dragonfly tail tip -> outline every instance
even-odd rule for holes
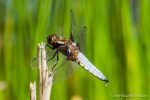
[[[105,81],[104,79],[105,83],[108,83],[110,81],[106,79]]]

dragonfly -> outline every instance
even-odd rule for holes
[[[47,36],[47,47],[51,49],[54,53],[46,54],[48,55],[46,56],[51,55],[51,57],[47,58],[47,62],[48,62],[54,59],[54,57],[56,61],[50,69],[53,73],[53,71],[58,71],[55,69],[59,69],[60,68],[56,66],[64,67],[64,63],[69,62],[71,64],[76,64],[76,68],[78,66],[80,66],[93,75],[99,79],[106,82],[106,83],[109,82],[109,81],[98,68],[95,67],[81,51],[83,51],[79,48],[82,46],[86,44],[84,44],[80,45],[80,43],[79,41],[76,45],[75,40],[73,34],[73,33],[77,33],[76,30],[76,23],[74,14],[73,10],[70,10],[70,30],[69,39],[67,39],[57,35],[58,34],[51,34]],[[78,41],[80,40],[84,40],[82,36],[87,32],[87,28],[85,25],[80,33],[82,33],[78,39]],[[65,59],[65,62],[59,65],[58,64],[59,58],[60,60],[59,54],[63,55],[64,58],[62,59]],[[71,68],[67,63],[68,66],[65,67]],[[56,72],[59,74],[61,74],[61,72]],[[72,73],[71,71],[70,73]]]

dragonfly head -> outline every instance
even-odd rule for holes
[[[52,35],[48,35],[47,40],[47,42],[48,44],[53,46],[57,41],[58,40],[58,36],[55,34],[50,34]]]

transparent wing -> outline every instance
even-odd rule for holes
[[[46,47],[46,58],[49,63],[48,59],[49,61],[53,56],[55,54],[56,50],[53,50],[48,47]],[[30,64],[31,69],[37,69],[38,68],[37,63],[37,57],[33,58]],[[53,60],[52,58],[53,63],[57,62],[56,61],[56,59],[55,56]],[[50,63],[47,64],[51,64],[49,66],[52,64]]]
[[[83,29],[81,29],[79,33],[80,33],[78,36],[78,43],[80,44],[80,48],[81,52],[85,53],[86,49],[86,37],[87,27],[85,26],[84,25]]]
[[[51,71],[54,72],[54,82],[57,82],[68,79],[69,78],[78,70],[79,66],[76,62],[71,62],[73,61],[66,60],[66,56],[65,56],[59,52],[58,57],[59,55],[59,58],[58,63],[57,60],[57,55],[53,56],[55,57],[52,56],[55,54],[56,50],[54,50],[48,49],[46,54],[46,57],[48,69],[51,73]],[[34,58],[31,63],[30,65],[32,69],[36,69],[36,70],[38,69],[37,64],[37,58]],[[57,63],[57,65],[55,67],[53,66]],[[54,58],[52,59],[51,59],[52,57]],[[52,69],[53,67],[53,71]],[[50,59],[52,60],[49,60]]]
[[[85,52],[86,47],[85,43],[86,45],[86,36],[87,28],[88,27],[84,26],[83,22],[84,24],[83,19],[80,19],[79,24],[80,25],[77,25],[74,12],[72,11],[74,10],[70,10],[70,34],[73,34],[74,40],[75,43],[79,43],[80,44],[80,48],[82,52]]]
[[[72,35],[76,38],[78,33],[76,21],[74,13],[72,9],[70,11],[70,34],[74,34]],[[77,42],[76,40],[75,42]]]
[[[79,69],[79,65],[75,62],[74,62],[67,60],[66,61],[66,56],[65,56],[60,53],[59,54],[59,59],[60,57],[58,64],[57,62],[57,66],[56,66],[53,71],[54,73],[54,82],[57,82],[68,79],[69,78]]]

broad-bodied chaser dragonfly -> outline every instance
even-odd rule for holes
[[[70,33],[69,40],[66,39],[58,36],[56,34],[52,34],[48,35],[47,40],[47,45],[51,50],[55,51],[55,52],[50,59],[47,59],[47,62],[51,60],[55,57],[56,57],[56,62],[50,70],[54,71],[56,67],[59,59],[59,52],[66,57],[65,60],[70,62],[74,62],[76,63],[89,72],[93,75],[97,77],[99,79],[106,82],[106,83],[109,82],[106,78],[102,73],[102,72],[95,67],[84,55],[81,51],[80,48],[80,43],[76,44],[74,39],[73,34],[76,31],[73,31],[75,26],[76,26],[75,23],[75,19],[73,11],[71,9],[70,13],[71,15],[70,19],[71,17],[71,26],[70,26],[71,28]],[[84,27],[83,32],[85,33],[87,29],[85,28],[87,27]],[[62,67],[64,66],[59,66]],[[68,67],[70,66],[65,66]],[[49,56],[48,54],[47,56]]]

